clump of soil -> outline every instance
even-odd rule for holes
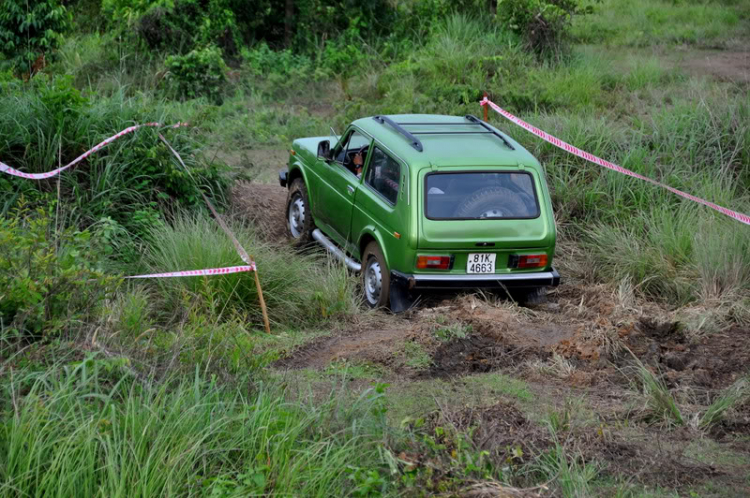
[[[488,372],[506,367],[511,367],[529,358],[536,357],[545,357],[550,355],[539,348],[528,348],[507,343],[500,338],[478,334],[454,340],[439,347],[433,356],[433,365],[426,375],[433,377],[445,377]]]

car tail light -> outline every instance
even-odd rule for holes
[[[547,254],[536,254],[534,255],[511,255],[509,258],[509,268],[543,268],[547,266],[548,260]]]
[[[449,270],[451,267],[452,260],[451,256],[435,256],[419,255],[417,261],[417,269],[424,269]]]

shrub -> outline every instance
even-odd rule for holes
[[[42,0],[31,2],[20,0],[4,0],[0,12],[0,51],[18,71],[27,74],[33,73],[45,64],[45,57],[61,44],[64,32],[71,26],[71,16],[63,5],[56,0]]]
[[[346,97],[349,98],[348,87],[348,82],[351,77],[357,75],[366,57],[359,47],[362,44],[356,40],[356,34],[352,31],[350,31],[326,44],[322,57],[322,64],[323,70],[336,77],[339,81],[342,90]]]
[[[90,232],[71,229],[56,230],[56,223],[44,209],[32,211],[22,206],[6,218],[0,218],[0,329],[10,329],[21,334],[53,336],[92,316],[105,296],[107,285],[113,282],[113,278],[105,276],[101,269],[102,255]]]
[[[558,55],[566,49],[565,45],[568,39],[573,16],[593,12],[590,5],[584,8],[582,0],[498,0],[498,19],[512,30],[525,38],[529,48],[539,55]]]
[[[212,0],[205,2],[194,0],[179,0],[173,3],[158,3],[145,11],[135,22],[138,35],[152,49],[166,49],[173,53],[183,54],[200,47],[214,44],[220,47],[226,56],[236,56],[242,44],[241,32],[237,24],[233,9],[228,7],[226,0]]]
[[[204,96],[219,104],[223,101],[221,94],[222,86],[225,82],[227,67],[222,57],[220,49],[214,45],[201,49],[196,49],[183,56],[169,56],[165,63],[168,73],[167,80],[171,90],[175,92],[181,98],[191,99]]]
[[[166,132],[172,145],[183,157],[189,169],[185,171],[159,139],[157,131],[147,128],[125,136],[60,176],[61,209],[67,225],[74,224],[83,228],[96,224],[107,230],[113,245],[124,236],[145,236],[156,221],[176,207],[203,207],[200,190],[209,191],[221,199],[229,183],[223,168],[200,157],[201,142],[185,129]],[[7,163],[24,171],[39,172],[51,170],[61,160],[65,164],[107,137],[133,124],[154,121],[172,124],[185,116],[177,116],[175,105],[165,106],[150,99],[129,99],[120,94],[111,98],[101,98],[90,101],[82,97],[66,77],[49,80],[45,78],[33,78],[32,84],[17,88],[11,84],[0,96],[0,136],[0,157]],[[30,203],[45,202],[45,193],[57,190],[56,180],[36,182],[3,176],[0,185],[8,193],[0,198],[0,212],[7,212],[17,200],[20,193],[24,193]],[[112,254],[134,260],[140,256],[134,247],[126,254],[116,247]]]

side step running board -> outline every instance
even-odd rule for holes
[[[361,272],[361,264],[349,257],[338,247],[319,230],[321,229],[315,229],[312,233],[312,237],[329,252],[338,259],[345,262],[346,266],[351,270],[355,272]]]

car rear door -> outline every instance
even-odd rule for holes
[[[420,175],[419,194],[421,212],[418,245],[419,250],[447,251],[455,256],[455,271],[465,271],[468,254],[486,253],[497,254],[497,269],[507,268],[509,255],[524,250],[541,250],[551,255],[554,247],[554,225],[550,222],[551,212],[547,210],[546,191],[542,186],[542,179],[531,169],[520,169],[517,165],[493,168],[482,167],[475,170],[442,168],[438,171],[423,170]],[[482,196],[494,196],[499,202],[482,202]]]

